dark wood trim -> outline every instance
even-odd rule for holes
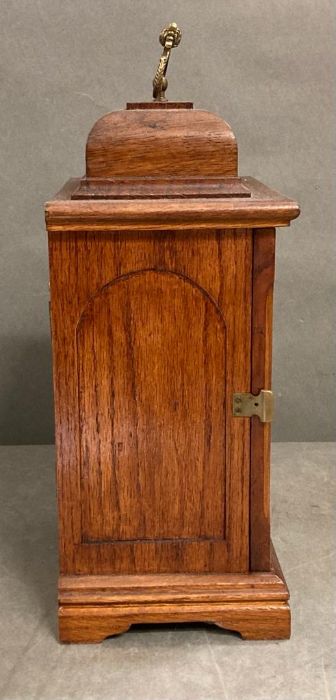
[[[136,199],[199,199],[207,197],[212,198],[250,197],[251,193],[238,177],[190,177],[186,178],[180,177],[171,178],[167,177],[133,177],[131,178],[83,178],[80,182],[78,189],[73,192],[71,199],[82,200],[121,199],[125,200]]]
[[[126,105],[126,109],[129,110],[163,109],[193,109],[193,102],[169,102],[171,101],[161,102],[153,101],[151,102],[128,102]]]

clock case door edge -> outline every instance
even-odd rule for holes
[[[253,229],[252,298],[252,331],[251,354],[251,393],[256,395],[263,389],[272,389],[272,335],[273,293],[275,262],[275,249],[276,233],[274,228]],[[270,497],[271,423],[263,423],[254,415],[251,419],[250,501],[250,571],[269,571],[271,567]]]

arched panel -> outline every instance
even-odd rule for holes
[[[81,475],[82,536],[84,542],[221,539],[225,539],[225,410],[226,340],[225,324],[219,308],[208,293],[187,277],[167,271],[145,270],[123,276],[103,288],[89,302],[79,321],[76,334],[79,401]]]

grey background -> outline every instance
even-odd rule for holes
[[[11,0],[10,4],[2,0],[0,9],[1,119],[0,147],[1,159],[1,266],[0,441],[5,444],[48,443],[53,440],[52,394],[48,310],[48,280],[47,249],[42,206],[69,177],[84,173],[84,150],[87,133],[96,119],[106,112],[123,108],[126,102],[151,99],[151,82],[159,55],[158,32],[168,21],[177,21],[184,33],[182,42],[171,59],[168,97],[175,100],[194,100],[195,106],[219,113],[233,126],[240,147],[240,174],[251,174],[302,203],[302,217],[289,228],[278,230],[273,386],[278,400],[273,435],[276,441],[326,441],[334,438],[335,406],[333,387],[335,371],[332,337],[332,310],[334,302],[335,250],[332,241],[335,148],[332,138],[332,68],[335,64],[334,18],[333,3],[323,0],[187,0],[176,2],[157,0],[70,0]]]

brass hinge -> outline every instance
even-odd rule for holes
[[[261,422],[271,422],[273,417],[273,392],[269,390],[261,390],[257,396],[250,393],[235,393],[233,396],[233,415],[236,417],[251,417],[255,415],[258,416]]]

